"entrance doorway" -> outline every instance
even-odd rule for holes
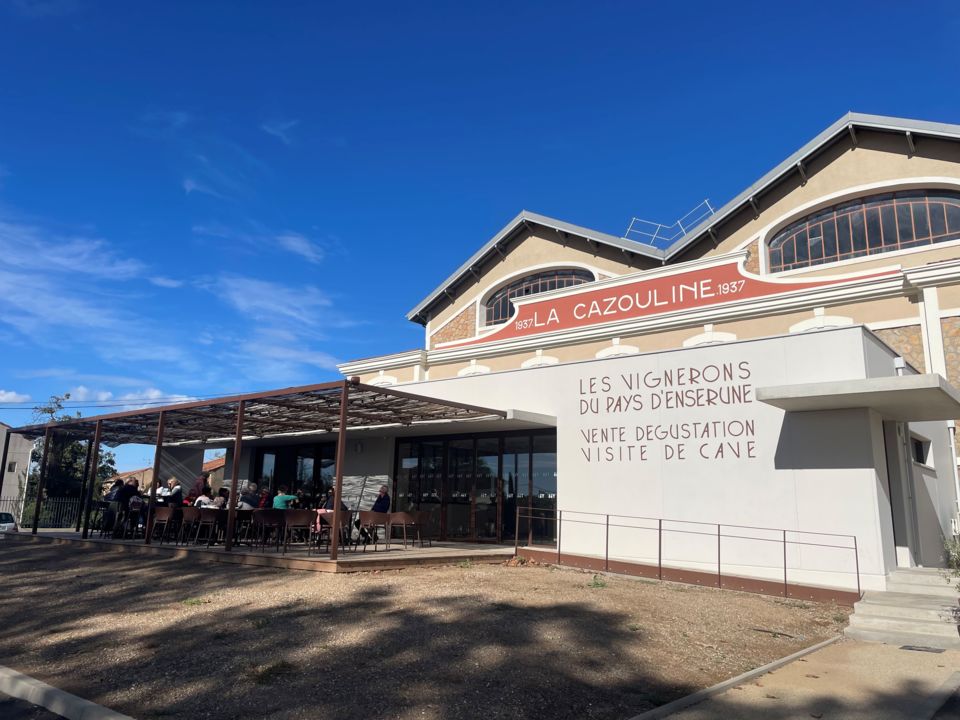
[[[517,507],[527,516],[532,509],[548,511],[538,514],[551,517],[521,522],[521,532],[531,534],[536,542],[554,542],[556,529],[553,514],[557,500],[556,434],[554,430],[430,438],[398,439],[393,491],[396,510],[420,510],[428,513],[430,531],[438,538],[507,543],[515,538]]]

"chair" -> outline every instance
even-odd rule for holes
[[[285,511],[285,525],[283,549],[285,555],[292,537],[296,543],[295,536],[298,531],[302,533],[303,541],[305,545],[309,546],[311,537],[311,528],[314,522],[315,516],[315,511],[311,510],[300,509],[298,510],[289,510]]]
[[[276,550],[280,550],[280,542],[284,524],[284,511],[280,510],[266,509],[253,510],[252,525],[252,529],[254,536],[254,546],[260,545],[265,551],[267,540],[272,532],[274,533]]]
[[[243,510],[237,509],[235,513],[234,543],[245,543],[249,544],[254,510]]]
[[[119,505],[116,501],[105,501],[102,505],[103,509],[101,517],[101,525],[99,535],[102,538],[107,535],[113,535],[118,517]]]
[[[423,538],[421,532],[421,520],[420,513],[416,512],[392,512],[390,515],[390,527],[393,528],[399,527],[402,532],[404,549],[407,545],[407,532],[408,528],[415,531],[415,539],[412,544],[419,542],[421,547],[423,547]]]
[[[310,546],[308,550],[308,555],[315,546],[318,553],[320,551],[320,545],[325,542],[327,547],[329,547],[333,525],[333,513],[318,513],[316,516],[316,521],[311,530]],[[341,513],[340,522],[340,547],[349,547],[349,538],[351,513],[345,511]]]
[[[184,507],[182,511],[182,519],[177,537],[176,545],[179,545],[184,539],[188,540],[196,525],[199,521],[200,515],[200,509],[193,507]]]
[[[422,529],[421,535],[424,536],[427,541],[429,547],[432,547],[432,537],[430,529],[431,525],[431,515],[430,511],[424,511],[422,510],[415,513],[418,523]]]
[[[159,533],[160,544],[163,544],[164,540],[167,536],[172,524],[173,518],[173,508],[168,506],[156,507],[153,511],[153,532],[154,538]]]
[[[390,525],[391,517],[390,513],[376,512],[367,510],[365,511],[359,511],[357,523],[360,531],[354,544],[355,549],[365,537],[373,537],[375,552],[379,540],[378,529],[383,528],[386,545],[388,550],[390,543]],[[364,553],[366,549],[366,543],[364,543]]]
[[[217,538],[217,527],[220,515],[220,511],[215,508],[199,508],[199,515],[195,525],[194,544],[198,543],[201,531],[205,528],[207,529],[207,546],[213,545]]]

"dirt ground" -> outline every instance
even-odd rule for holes
[[[0,544],[0,663],[137,718],[302,718],[317,719],[626,718],[837,634],[846,622],[847,609],[733,592],[606,576],[542,566],[471,565],[340,575],[219,565],[13,541]]]

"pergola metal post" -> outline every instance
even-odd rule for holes
[[[49,452],[53,434],[52,427],[48,426],[45,431],[44,440],[44,448],[42,456],[40,472],[37,489],[32,527],[32,534],[37,534],[43,493],[45,485]]]
[[[99,453],[102,430],[102,420],[97,420],[95,428],[94,438],[92,442],[92,454],[91,465],[93,469],[93,473],[91,477],[91,481],[88,486],[83,510],[84,514],[83,528],[81,537],[85,540],[88,536],[89,522],[93,492],[99,468]]]
[[[162,410],[159,414],[153,471],[153,475],[151,484],[148,511],[148,518],[145,533],[145,544],[151,544],[154,524],[154,520],[156,501],[156,492],[159,480],[166,412]],[[163,533],[166,534],[166,526]]]
[[[346,451],[346,435],[347,415],[350,380],[343,380],[341,393],[337,443],[336,447],[333,525],[331,530],[330,553],[330,560],[336,560],[338,555],[339,538],[341,527],[341,506],[343,471]]]
[[[5,434],[2,452],[0,456],[0,498],[2,498],[2,493],[4,478],[6,471],[9,446],[12,432],[9,428]]]
[[[238,487],[239,479],[240,456],[242,451],[242,437],[246,402],[242,400],[238,404],[235,438],[231,472],[231,492],[228,502],[228,515],[224,551],[230,551],[232,547],[236,520],[236,513],[239,497]]]
[[[75,531],[80,532],[83,513],[84,500],[86,493],[87,481],[93,481],[89,478],[92,447],[92,437],[87,444],[84,469],[82,479],[80,496],[78,506],[78,511]]]

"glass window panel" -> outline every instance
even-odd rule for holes
[[[772,270],[776,270],[781,268],[782,264],[782,254],[781,250],[778,246],[777,248],[771,248],[769,255],[770,266]]]
[[[809,256],[811,261],[815,260],[819,260],[823,258],[823,247],[822,224],[811,225],[808,231],[809,241]]]
[[[782,246],[783,262],[785,266],[789,266],[795,261],[794,242],[792,237],[786,240]]]
[[[836,226],[833,217],[825,222],[822,227],[823,233],[823,255],[825,259],[835,259],[837,252]]]
[[[853,250],[854,254],[864,253],[867,249],[867,238],[863,212],[857,212],[850,215],[851,231]]]
[[[953,203],[945,203],[946,216],[947,220],[947,231],[952,235],[960,232],[960,205]]]
[[[866,211],[866,233],[868,246],[871,250],[879,248],[882,244],[882,238],[880,216],[879,210],[875,208],[868,208]]]
[[[555,542],[556,525],[555,514],[557,504],[557,472],[556,435],[538,435],[533,437],[532,472],[532,507],[531,511],[534,540],[542,542]]]
[[[929,207],[929,213],[931,232],[934,237],[947,234],[946,217],[946,211],[942,202],[930,202]]]
[[[276,462],[276,457],[275,453],[263,452],[259,469],[258,482],[262,490],[262,487],[271,488],[275,474]]]
[[[896,245],[898,236],[897,220],[893,206],[886,205],[880,208],[882,237],[881,244],[885,246]]]
[[[909,204],[900,203],[896,207],[897,238],[899,242],[910,242],[914,240],[913,219],[913,214]],[[896,241],[888,241],[885,228],[884,245],[895,245]]]
[[[485,324],[489,325],[507,320],[514,312],[514,307],[509,299],[527,297],[543,292],[593,281],[594,277],[590,271],[579,269],[567,269],[563,270],[550,270],[526,276],[519,279],[495,292],[486,303]]]
[[[808,248],[808,231],[803,229],[794,236],[796,263],[805,263],[809,259]]]
[[[915,239],[920,240],[928,240],[930,236],[930,230],[928,218],[927,204],[921,201],[912,203],[911,207],[913,222],[915,233]]]
[[[853,251],[853,246],[851,240],[851,224],[849,215],[846,214],[837,216],[838,248],[838,255],[842,257],[849,254]]]
[[[478,539],[495,539],[497,535],[497,519],[500,442],[499,438],[478,438],[476,449],[475,494],[475,526]]]

